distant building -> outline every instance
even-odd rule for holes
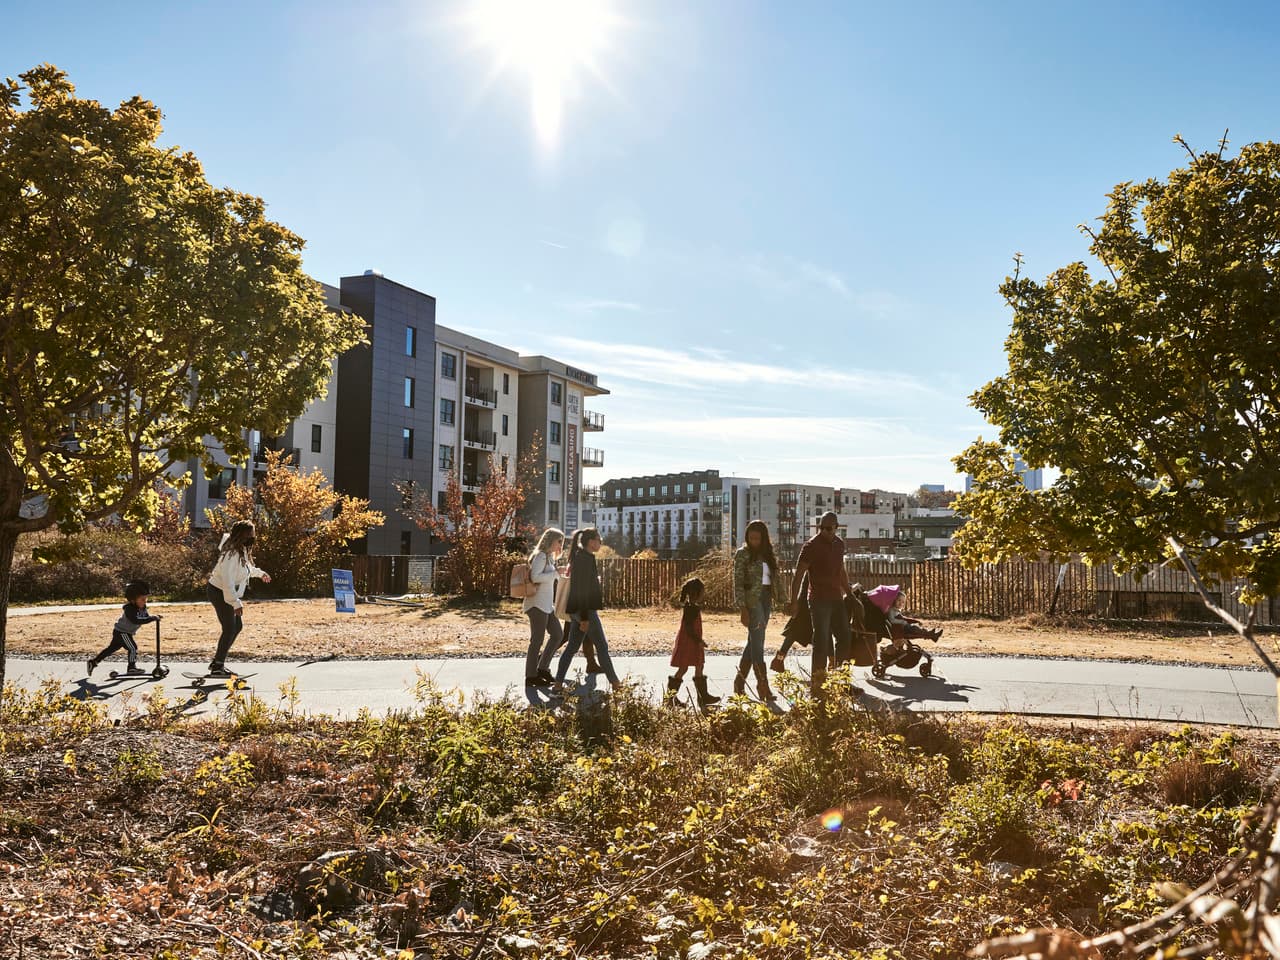
[[[965,522],[965,518],[957,516],[954,511],[946,509],[908,508],[898,519],[896,533],[895,556],[900,559],[924,560],[935,559],[944,559],[949,555],[954,534]]]
[[[671,557],[687,545],[690,552],[735,548],[741,543],[749,517],[747,507],[748,491],[756,481],[750,478],[722,477],[717,469],[650,475],[609,480],[601,486],[595,521],[604,539],[625,555],[650,548],[663,557]]]
[[[1036,491],[1043,489],[1043,468],[1028,468],[1019,454],[1014,453],[1014,469],[1019,474],[1026,489]],[[970,492],[974,484],[974,479],[972,475],[965,475],[965,493]]]
[[[935,493],[941,493],[945,492],[945,484],[921,484],[919,489],[923,491]]]

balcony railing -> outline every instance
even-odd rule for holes
[[[470,429],[464,430],[463,439],[465,445],[473,448],[492,449],[496,448],[496,435],[492,430]]]
[[[488,474],[472,474],[464,473],[462,480],[462,486],[465,491],[471,493],[478,492],[480,488],[488,478]]]
[[[604,418],[602,414],[592,411],[584,411],[583,416],[583,428],[584,432],[596,432],[604,430]]]
[[[274,452],[282,453],[290,457],[292,466],[298,467],[300,462],[300,449],[296,447],[292,448],[280,448],[261,443],[256,446],[253,457],[255,465],[266,465],[269,453]]]
[[[581,461],[583,466],[592,467],[604,467],[604,456],[603,451],[595,448],[584,447],[582,451]]]
[[[489,408],[497,407],[497,390],[484,388],[475,383],[466,383],[464,387],[464,395],[466,402],[476,405]]]

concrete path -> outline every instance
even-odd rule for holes
[[[892,671],[885,680],[874,680],[861,668],[854,673],[869,698],[913,710],[1120,718],[1223,724],[1277,728],[1277,685],[1267,673],[1248,670],[1076,660],[980,657],[939,658],[934,663],[934,676],[925,679],[915,672]],[[547,692],[523,689],[523,659],[509,658],[421,660],[334,660],[314,662],[240,662],[244,671],[256,673],[248,682],[255,695],[271,706],[283,704],[280,685],[295,678],[301,712],[351,718],[365,708],[375,715],[415,705],[414,686],[420,677],[429,678],[438,688],[498,698],[509,692],[517,699],[545,705]],[[204,664],[174,662],[170,676],[158,682],[148,676],[108,680],[107,670],[124,665],[118,660],[101,665],[90,679],[82,662],[9,658],[8,681],[28,688],[51,676],[74,695],[107,702],[113,710],[139,709],[138,698],[158,686],[176,703],[196,692],[179,672],[204,670]],[[615,662],[621,674],[638,678],[656,698],[670,672],[665,657],[618,657]],[[708,658],[707,669],[713,693],[727,695],[737,658],[718,656]],[[225,686],[217,685],[206,703],[188,703],[189,715],[211,715],[226,696]],[[591,677],[590,687],[604,689],[609,685],[601,677]],[[686,679],[685,698],[693,691]]]

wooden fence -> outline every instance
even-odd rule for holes
[[[1141,578],[1117,574],[1110,565],[1061,564],[1035,561],[1011,561],[968,569],[950,561],[846,560],[850,579],[867,589],[894,583],[909,591],[905,606],[923,617],[971,616],[1004,618],[1050,611],[1115,619],[1210,622],[1216,619],[1204,606],[1182,568],[1157,568]],[[612,559],[598,560],[606,607],[644,607],[674,603],[685,579],[698,574],[707,587],[705,606],[711,610],[732,610],[732,561]],[[428,557],[354,556],[342,560],[354,573],[357,593],[403,595],[414,584],[431,590],[436,567]],[[1272,598],[1249,608],[1237,601],[1242,580],[1215,586],[1213,598],[1242,620],[1252,611],[1258,625],[1280,625],[1280,598]],[[780,572],[779,595],[789,596],[792,574],[785,570]]]

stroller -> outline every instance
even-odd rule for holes
[[[884,679],[889,668],[908,670],[917,668],[922,677],[931,677],[933,657],[925,649],[903,635],[901,629],[890,624],[887,615],[900,591],[897,586],[887,587],[878,587],[867,593],[856,587],[855,592],[862,605],[865,631],[879,640],[887,640],[891,642],[878,648],[876,659],[871,672],[876,679]]]

